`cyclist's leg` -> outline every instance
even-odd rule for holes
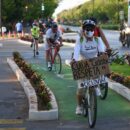
[[[48,68],[49,67],[51,67],[51,56],[52,58],[51,54],[52,56],[49,45],[47,44],[49,43],[45,43],[45,52],[46,54],[45,55]]]
[[[60,46],[56,46],[54,52],[53,58],[52,59],[52,63],[54,63],[55,58],[57,54],[60,50]]]
[[[82,114],[82,101],[84,94],[85,89],[84,91],[85,88],[81,87],[81,82],[82,84],[83,80],[78,80],[78,86],[76,95],[77,101],[76,114]]]

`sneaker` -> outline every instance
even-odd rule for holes
[[[39,55],[39,52],[37,50],[36,55]]]
[[[33,43],[31,43],[30,47],[33,47]]]
[[[81,115],[82,113],[82,107],[81,106],[77,106],[76,109],[76,113],[75,111],[76,115]]]
[[[51,63],[49,61],[48,63],[48,68],[52,67],[51,66]]]
[[[96,94],[97,96],[101,96],[101,92],[100,88],[96,87]]]

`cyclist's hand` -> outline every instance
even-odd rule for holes
[[[106,52],[109,58],[111,55],[112,49],[110,48],[106,50]]]
[[[77,61],[74,59],[72,59],[70,63],[70,65],[74,63],[75,62]]]

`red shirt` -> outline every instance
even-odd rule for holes
[[[94,32],[94,36],[96,37],[100,37],[100,32],[99,27],[95,27]]]

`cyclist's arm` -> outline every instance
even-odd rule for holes
[[[50,38],[46,38],[46,40],[49,46],[53,45],[52,44],[52,41],[51,43]]]
[[[74,49],[74,53],[73,58],[76,62],[77,61],[79,60],[80,50],[80,43],[81,45],[80,41],[80,37],[79,36],[76,40],[76,43]]]
[[[62,44],[62,37],[59,37],[60,44]]]
[[[99,26],[100,35],[107,49],[111,49],[110,48],[109,44],[101,28]]]

